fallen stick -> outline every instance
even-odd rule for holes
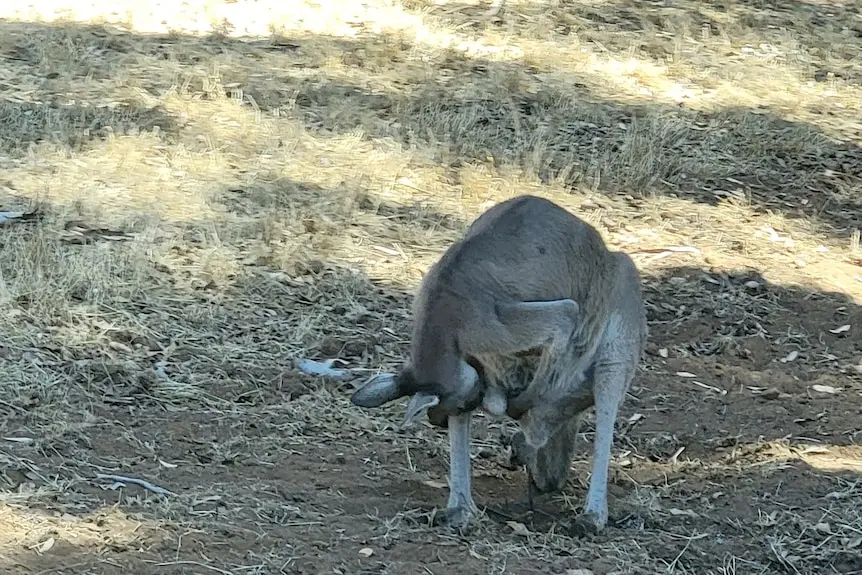
[[[655,254],[648,258],[652,261],[659,260],[677,253],[687,253],[700,254],[701,252],[698,248],[689,246],[668,246],[670,247],[658,248],[650,248],[628,252],[630,255],[637,254]]]
[[[115,482],[132,484],[137,485],[156,494],[168,496],[169,495],[174,495],[174,493],[168,490],[153,484],[145,480],[117,475],[103,474],[97,474],[95,478],[102,480],[110,480]]]

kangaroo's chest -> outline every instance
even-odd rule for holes
[[[476,358],[482,366],[484,387],[498,390],[506,397],[513,397],[525,390],[532,380],[542,358],[542,350],[536,349],[514,355],[483,355]]]

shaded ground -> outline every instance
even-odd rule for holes
[[[43,219],[0,225],[0,501],[0,569],[9,573],[435,574],[456,573],[647,574],[862,573],[862,427],[862,252],[859,247],[860,135],[857,89],[849,81],[858,70],[856,21],[846,9],[805,3],[680,3],[675,7],[637,2],[510,5],[492,22],[475,21],[486,6],[443,5],[419,17],[425,3],[413,2],[394,19],[354,22],[355,39],[277,29],[271,40],[243,43],[227,37],[227,28],[208,38],[137,35],[111,25],[32,26],[0,21],[0,166],[0,210],[37,209]],[[570,538],[566,524],[585,496],[591,444],[583,441],[565,491],[529,511],[515,503],[525,489],[523,471],[506,467],[510,423],[481,418],[474,432],[475,498],[488,512],[471,533],[458,537],[429,527],[430,512],[446,501],[447,437],[429,426],[397,432],[398,407],[371,414],[349,406],[348,395],[367,375],[398,363],[406,351],[411,291],[425,269],[485,206],[522,192],[549,196],[595,224],[611,246],[632,252],[644,276],[651,344],[619,422],[612,471],[610,528],[593,539]],[[293,361],[340,358],[356,377],[339,383],[301,374]],[[98,478],[98,473],[145,479],[172,492],[168,496]],[[714,34],[695,36],[707,16]],[[847,47],[820,53],[840,36]]]
[[[21,509],[11,500],[5,516],[13,524],[40,512],[73,514],[75,522],[41,558],[23,550],[7,556],[8,565],[39,572],[81,562],[93,573],[134,572],[195,573],[188,560],[229,572],[294,573],[483,573],[505,568],[521,573],[560,572],[573,568],[644,573],[668,568],[706,572],[720,561],[742,572],[784,571],[852,573],[861,569],[858,552],[860,448],[859,343],[855,338],[824,332],[824,326],[862,321],[862,309],[837,296],[774,286],[753,274],[723,277],[694,268],[668,267],[646,280],[653,340],[667,347],[652,349],[619,425],[611,500],[613,527],[592,542],[572,540],[565,533],[566,520],[585,495],[588,453],[580,451],[564,494],[530,514],[512,502],[522,495],[524,473],[505,468],[507,425],[485,420],[476,431],[477,500],[492,511],[476,530],[461,539],[428,528],[428,514],[445,500],[446,437],[430,427],[400,435],[392,429],[400,414],[370,418],[348,406],[350,388],[299,375],[283,365],[281,341],[307,318],[361,309],[359,323],[330,336],[325,345],[352,365],[364,365],[404,332],[408,298],[355,276],[330,271],[298,283],[264,273],[224,292],[244,307],[215,306],[205,294],[183,296],[175,309],[141,315],[137,326],[128,325],[126,312],[107,319],[116,329],[106,334],[109,349],[122,349],[140,337],[177,342],[168,354],[107,354],[99,348],[66,353],[49,342],[23,353],[6,346],[3,352],[20,377],[50,373],[60,381],[9,403],[3,435],[20,438],[5,448],[7,490],[39,495],[37,508]],[[164,501],[133,486],[112,491],[91,480],[98,471],[145,478],[178,494]],[[25,548],[45,541],[52,531],[35,529],[17,546]],[[160,358],[166,357],[173,385],[152,375]],[[116,534],[117,523],[140,521],[137,531]],[[521,522],[531,534],[514,535],[509,521]],[[205,332],[194,316],[201,309],[209,309]],[[146,297],[130,302],[129,309],[146,309]],[[309,343],[325,339],[316,329],[307,335]],[[820,393],[814,384],[835,388]],[[794,361],[779,362],[796,350]]]

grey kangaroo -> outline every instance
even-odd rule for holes
[[[575,518],[574,530],[595,533],[605,528],[608,518],[607,483],[616,416],[638,366],[648,334],[639,272],[628,254],[608,250],[595,228],[549,200],[527,194],[496,204],[475,220],[461,240],[449,247],[424,277],[413,304],[413,326],[409,362],[396,373],[379,374],[353,393],[352,403],[369,409],[409,395],[405,425],[425,412],[433,425],[448,428],[450,442],[449,501],[441,522],[457,528],[465,528],[476,511],[471,488],[470,436],[471,412],[480,407],[494,416],[506,415],[518,421],[521,431],[512,439],[513,459],[526,467],[532,491],[549,492],[563,488],[573,455],[580,414],[592,406],[597,410],[591,478],[583,512]]]

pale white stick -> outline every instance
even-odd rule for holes
[[[154,493],[161,495],[174,495],[174,493],[168,490],[153,484],[145,480],[117,475],[103,474],[97,474],[95,478],[102,480],[110,480],[115,482],[126,483],[137,485]]]

